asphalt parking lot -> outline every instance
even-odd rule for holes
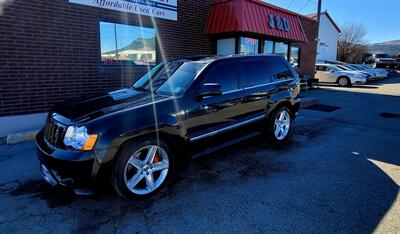
[[[341,88],[334,86],[322,86],[318,89],[305,92],[304,96],[318,97],[322,106],[315,106],[301,111],[287,144],[280,146],[271,145],[259,137],[207,156],[194,160],[183,167],[172,187],[168,188],[162,194],[144,202],[134,202],[121,199],[109,188],[105,188],[95,197],[79,197],[64,191],[52,188],[41,179],[33,142],[9,146],[0,145],[0,233],[68,233],[72,232],[129,233],[189,232],[193,233],[216,232],[228,233],[259,232],[324,233],[369,233],[373,231],[384,233],[400,233],[400,75],[398,74],[387,80],[375,82],[369,85],[349,88]]]

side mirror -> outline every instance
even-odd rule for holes
[[[202,85],[197,94],[196,97],[200,99],[204,97],[213,96],[218,96],[222,94],[221,91],[221,85],[217,83],[206,83]]]

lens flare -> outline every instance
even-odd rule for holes
[[[14,1],[12,0],[0,0],[0,17],[3,13],[3,10]]]

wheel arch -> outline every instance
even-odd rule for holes
[[[153,131],[141,133],[138,133],[126,138],[121,141],[121,143],[118,148],[118,152],[113,156],[111,160],[115,160],[117,158],[120,151],[126,145],[138,139],[149,138],[154,138],[163,140],[171,149],[175,152],[183,153],[182,150],[185,145],[184,139],[179,136],[180,135],[172,134],[172,133],[165,130],[153,130]]]
[[[351,83],[351,79],[347,76],[345,75],[341,75],[337,78],[336,83],[338,84],[339,83],[339,79],[344,78],[346,78],[349,82],[350,83]]]
[[[269,120],[274,112],[279,109],[279,108],[283,106],[287,107],[290,111],[291,117],[293,119],[295,118],[295,114],[298,110],[298,108],[300,108],[295,105],[289,100],[285,100],[280,102],[279,102],[274,105],[267,108],[267,120]]]

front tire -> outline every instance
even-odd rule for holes
[[[269,139],[278,144],[284,142],[287,138],[291,129],[291,125],[292,121],[291,116],[291,112],[289,108],[285,106],[281,106],[275,111],[273,113],[269,119],[268,124],[268,129],[267,134]]]
[[[339,77],[337,82],[339,86],[344,87],[349,87],[351,86],[351,82],[350,82],[349,78],[345,77]]]
[[[175,164],[174,156],[171,151],[169,146],[161,139],[158,142],[156,138],[149,137],[127,143],[122,149],[112,171],[112,180],[115,191],[124,198],[135,200],[143,200],[151,197],[163,189],[170,180],[174,172]]]

